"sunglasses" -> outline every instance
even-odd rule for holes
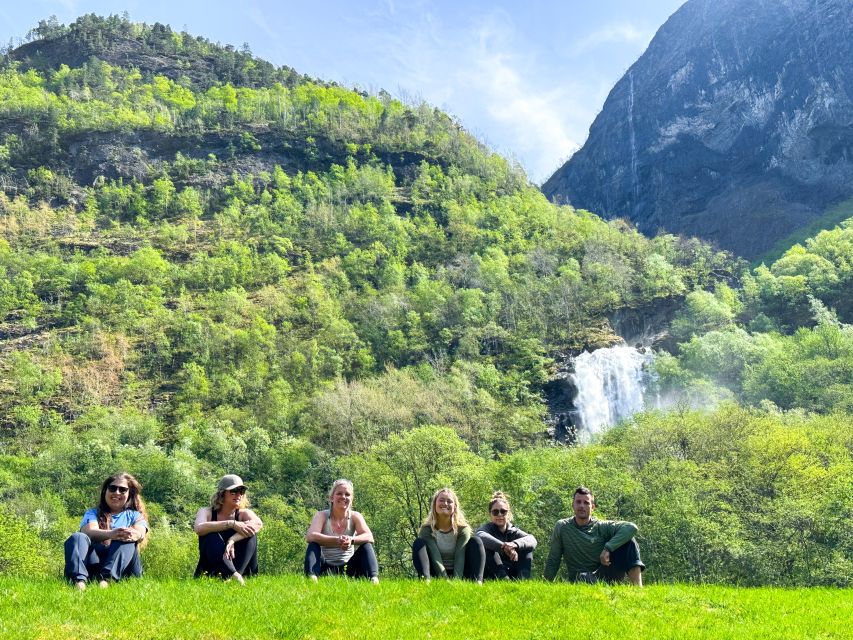
[[[108,491],[112,493],[118,493],[122,495],[127,494],[129,490],[129,487],[110,484],[108,487]]]
[[[494,516],[503,516],[507,515],[508,511],[507,509],[492,509],[490,513]]]
[[[230,494],[237,495],[243,495],[247,492],[245,487],[239,487],[237,488],[228,490]]]

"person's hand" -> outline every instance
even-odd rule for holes
[[[239,534],[246,538],[251,537],[256,533],[253,523],[234,520],[234,523],[231,528]]]
[[[342,550],[347,550],[351,546],[352,542],[352,537],[345,535],[341,535],[339,538],[339,548]]]
[[[517,546],[511,542],[502,544],[502,552],[513,562],[517,562],[518,558]]]
[[[234,542],[229,539],[226,543],[225,549],[223,557],[226,561],[233,560],[235,555],[234,548]]]
[[[610,555],[610,551],[605,548],[600,555],[600,562],[602,566],[608,566],[611,564]]]
[[[135,541],[139,539],[139,533],[134,527],[120,527],[112,530],[110,538],[116,540],[124,542]]]

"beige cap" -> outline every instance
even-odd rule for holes
[[[240,477],[234,474],[229,474],[222,477],[218,484],[217,491],[221,491],[233,489],[240,487],[246,488],[245,485]]]

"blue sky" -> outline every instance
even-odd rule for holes
[[[283,0],[245,0],[230,2],[187,0],[31,0],[0,3],[0,42],[21,38],[40,20],[53,15],[66,24],[85,13],[111,14],[127,11],[134,22],[159,22],[226,44],[249,44],[253,53],[278,65],[285,64],[312,76],[368,90],[384,89],[403,99],[424,100],[456,116],[466,128],[497,151],[520,161],[533,181],[541,183],[582,144],[611,87],[644,50],[656,31],[684,0],[530,0],[514,2],[507,0],[321,0],[314,2]]]

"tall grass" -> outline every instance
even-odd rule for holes
[[[620,638],[778,638],[788,640],[806,638],[850,638],[853,615],[853,591],[821,588],[806,589],[744,588],[709,586],[655,585],[642,589],[533,582],[477,585],[469,583],[436,581],[429,585],[411,580],[387,580],[378,585],[337,578],[323,578],[317,585],[295,576],[253,578],[246,587],[214,580],[190,581],[129,580],[102,590],[92,586],[82,594],[59,580],[0,579],[0,639],[9,640],[40,638],[55,640],[100,638],[137,640],[152,639],[249,639],[316,638],[324,640],[378,638]]]

